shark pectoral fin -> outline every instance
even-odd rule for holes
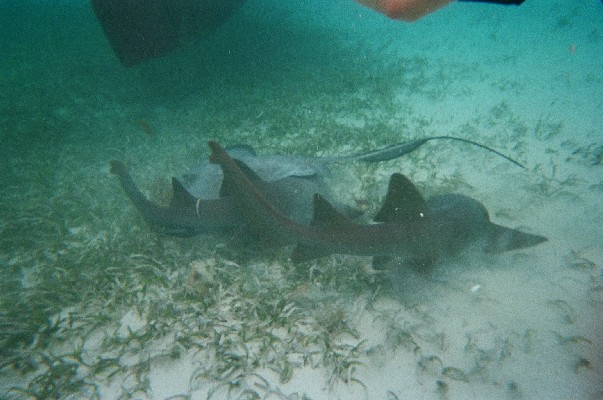
[[[331,254],[329,251],[308,246],[302,245],[297,245],[293,251],[290,258],[293,263],[299,263],[309,261],[326,256]]]
[[[384,204],[374,218],[375,222],[405,223],[412,222],[424,217],[428,211],[428,207],[426,202],[418,190],[412,182],[402,174],[396,173],[391,176],[387,195]]]
[[[549,240],[546,237],[538,235],[527,233],[492,223],[490,223],[488,229],[487,240],[488,240],[484,251],[488,253],[496,253],[532,247]]]
[[[177,178],[172,178],[173,197],[170,203],[170,208],[196,208],[197,204],[197,199],[185,189],[181,182]]]

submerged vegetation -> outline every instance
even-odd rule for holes
[[[505,99],[486,108],[484,113],[459,120],[418,112],[414,99],[437,103],[471,94],[465,83],[481,72],[477,66],[416,57],[368,68],[348,58],[345,73],[331,65],[317,66],[331,81],[274,79],[273,87],[257,86],[259,76],[246,81],[233,72],[222,89],[215,91],[216,83],[202,77],[192,89],[184,82],[150,84],[149,92],[131,98],[120,89],[116,95],[88,80],[41,101],[36,95],[49,77],[24,89],[23,103],[6,104],[0,127],[4,134],[0,232],[0,397],[9,399],[102,398],[109,393],[119,399],[159,396],[152,380],[176,367],[191,374],[175,376],[183,392],[166,394],[171,399],[211,398],[308,400],[311,396],[295,385],[299,375],[311,376],[324,392],[346,389],[366,395],[375,391],[364,377],[370,367],[403,365],[420,387],[444,399],[460,386],[472,383],[520,397],[527,384],[505,369],[514,360],[528,361],[535,368],[544,363],[538,351],[549,345],[571,353],[567,368],[582,376],[600,371],[600,365],[585,353],[597,343],[577,327],[585,319],[572,298],[545,298],[543,307],[553,314],[551,330],[538,332],[527,321],[510,328],[499,320],[516,321],[492,288],[463,280],[480,280],[499,269],[488,260],[479,265],[445,265],[460,276],[443,274],[443,279],[416,278],[415,292],[427,293],[414,299],[395,285],[413,272],[395,271],[399,275],[372,270],[366,258],[331,256],[309,265],[295,266],[287,260],[287,251],[247,247],[235,238],[200,237],[188,239],[167,238],[151,234],[108,172],[108,160],[118,158],[132,164],[154,198],[165,198],[165,189],[153,184],[154,177],[176,175],[207,153],[206,139],[219,139],[226,144],[249,143],[263,151],[307,155],[352,153],[410,139],[448,134],[480,141],[526,160],[530,170],[518,178],[526,193],[542,202],[567,200],[588,184],[560,167],[568,163],[601,167],[601,144],[576,142],[534,161],[530,143],[557,140],[567,134],[567,127],[549,116],[529,122]],[[481,190],[467,171],[484,175],[505,174],[480,151],[467,152],[458,145],[431,144],[415,154],[385,165],[346,165],[340,194],[373,215],[392,171],[413,175],[428,192],[473,192]],[[581,251],[565,251],[561,261],[574,280],[595,277],[602,267]],[[494,85],[504,92],[525,90],[518,82],[504,81]],[[93,74],[107,85],[115,74],[96,65]],[[121,75],[118,88],[141,85],[144,79]],[[384,399],[408,398],[394,386],[382,389]],[[179,94],[201,91],[200,100]],[[514,216],[519,206],[498,215]],[[529,281],[531,269],[520,278]],[[493,316],[479,320],[479,312]],[[450,309],[458,299],[461,309]],[[335,170],[336,182],[344,174]]]

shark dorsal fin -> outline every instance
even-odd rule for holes
[[[262,182],[262,179],[246,164],[242,161],[235,159],[234,160],[239,168],[247,178],[249,178],[252,182],[257,183]],[[225,197],[233,195],[232,189],[233,185],[237,185],[232,180],[230,176],[226,174],[223,178],[219,193],[219,197]]]
[[[407,223],[415,221],[427,215],[428,207],[424,199],[418,190],[410,180],[401,174],[396,173],[391,176],[387,195],[384,204],[374,218],[375,222],[403,223]]]
[[[310,225],[312,226],[331,227],[341,229],[348,225],[353,224],[350,220],[342,214],[332,205],[319,194],[318,193],[314,195],[314,214]]]
[[[310,225],[320,227],[326,229],[347,229],[346,226],[354,224],[334,207],[318,193],[314,195],[314,215]],[[291,260],[295,263],[303,262],[326,256],[332,253],[328,249],[312,246],[307,246],[299,243],[295,248],[291,256]]]
[[[196,205],[197,199],[185,189],[181,182],[177,178],[172,178],[173,197],[170,203],[170,208],[180,208],[193,207]]]

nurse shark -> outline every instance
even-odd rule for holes
[[[384,204],[374,218],[375,224],[359,224],[352,221],[340,212],[318,193],[313,196],[314,214],[310,225],[303,225],[295,222],[274,205],[266,190],[269,183],[264,181],[250,168],[242,162],[234,159],[216,142],[210,141],[211,156],[209,161],[220,165],[224,174],[223,191],[234,198],[234,202],[252,230],[265,242],[277,245],[297,245],[291,256],[292,262],[304,262],[331,254],[348,254],[374,257],[374,264],[381,265],[393,257],[416,261],[428,267],[438,260],[457,253],[474,245],[489,253],[497,253],[530,247],[545,242],[547,238],[498,225],[491,222],[486,208],[476,200],[464,195],[448,194],[425,200],[409,179],[398,173],[392,175]]]

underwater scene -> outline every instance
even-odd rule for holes
[[[456,1],[414,22],[395,20],[351,0],[257,0],[210,2],[212,18],[195,20],[193,11],[177,26],[138,14],[139,27],[148,24],[141,40],[113,23],[124,10],[106,9],[118,0],[4,0],[0,2],[0,155],[0,399],[267,399],[271,400],[438,399],[603,399],[603,3],[598,0],[527,0],[519,6]]]

